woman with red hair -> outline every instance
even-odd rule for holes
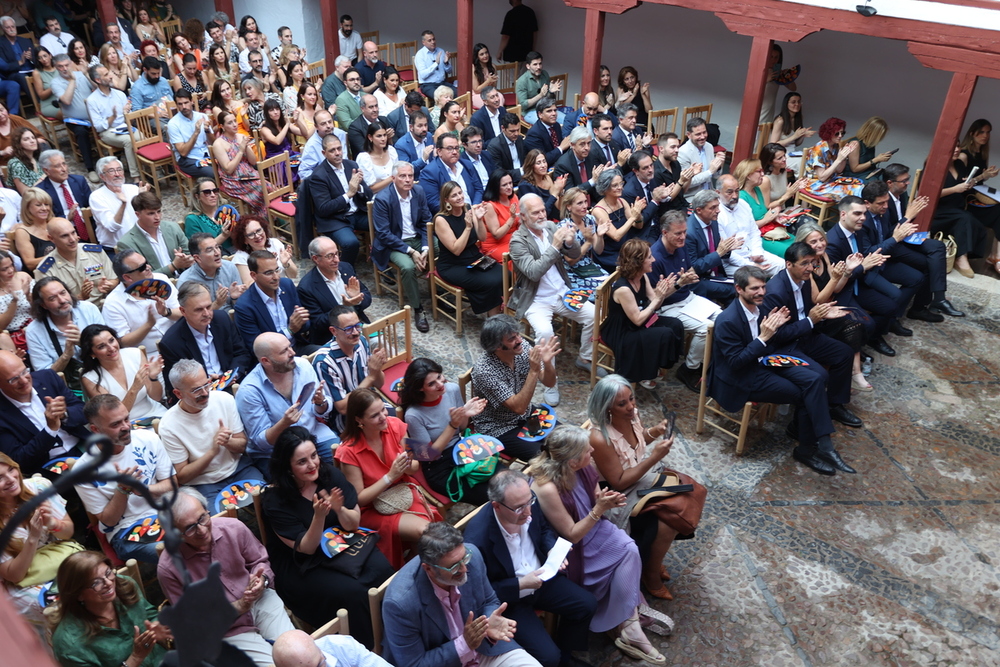
[[[831,117],[822,124],[819,130],[821,141],[809,149],[804,176],[807,180],[805,191],[811,194],[833,198],[836,202],[848,195],[860,196],[864,182],[858,179],[839,176],[847,164],[847,157],[858,148],[856,142],[850,142],[841,147],[840,143],[846,132],[846,122],[838,118]]]

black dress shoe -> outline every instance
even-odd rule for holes
[[[843,405],[830,406],[830,418],[846,426],[854,428],[861,428],[863,424],[862,420]]]
[[[701,366],[695,369],[691,369],[682,363],[676,372],[677,379],[683,383],[691,392],[700,393],[699,383],[701,379],[702,371]]]
[[[833,450],[829,452],[819,452],[818,456],[820,457],[833,466],[836,470],[851,474],[856,474],[857,471],[845,462],[836,450]]]
[[[946,298],[939,301],[931,304],[930,303],[929,310],[934,313],[943,313],[953,317],[965,317],[965,313],[956,309]]]
[[[896,354],[895,350],[886,342],[884,338],[880,336],[872,340],[869,340],[867,344],[869,348],[885,356],[894,357]]]
[[[415,325],[418,331],[422,333],[426,333],[429,332],[430,326],[426,316],[425,311],[422,309],[417,311],[416,316],[416,320]]]
[[[913,334],[912,330],[907,328],[900,324],[898,320],[894,319],[890,323],[889,328],[889,332],[899,336],[906,337],[911,337]]]
[[[942,322],[944,319],[943,315],[932,311],[925,307],[926,308],[914,309],[916,308],[910,309],[907,313],[907,317],[914,320],[919,320],[932,323]]]
[[[819,457],[815,451],[811,452],[805,451],[800,447],[796,447],[792,453],[793,458],[800,463],[810,468],[821,475],[830,476],[835,475],[835,470],[831,464]]]

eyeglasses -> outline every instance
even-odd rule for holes
[[[184,528],[182,531],[184,535],[190,537],[196,532],[198,528],[207,526],[212,516],[207,512],[205,512],[201,515],[200,515],[196,522]]]
[[[123,272],[126,274],[139,272],[143,272],[151,267],[148,262],[144,262],[143,264],[135,268]]]
[[[217,188],[211,188],[213,189],[209,189],[201,190],[200,189],[199,194],[206,195],[218,194],[220,190]]]
[[[333,328],[348,334],[360,331],[364,325],[359,322],[354,324],[343,327],[333,326]]]
[[[107,174],[123,174],[124,172],[123,167],[113,168],[109,167],[104,169],[102,173]]]
[[[535,501],[538,498],[533,490],[531,492],[531,498],[529,502],[523,504],[516,507],[511,507],[502,502],[498,501],[500,505],[512,512],[518,515],[522,515],[526,510],[528,510]]]
[[[448,151],[450,152],[459,150],[459,146],[455,145],[457,146],[443,146],[439,149],[442,151]]]
[[[248,231],[244,233],[247,238],[256,238],[260,236],[265,236],[266,234],[262,227],[252,232]]]
[[[220,247],[217,245],[209,247],[203,248],[200,252],[200,254],[214,254],[220,251]]]
[[[90,588],[96,591],[106,586],[110,583],[113,583],[116,577],[115,571],[109,567],[102,576],[93,580],[89,587]]]
[[[9,385],[13,385],[25,377],[29,375],[30,371],[27,367],[12,377],[6,380]]]
[[[211,380],[202,385],[193,388],[188,391],[192,394],[196,396],[201,395],[206,395],[210,392],[211,384]]]
[[[465,555],[457,562],[450,567],[446,567],[435,564],[434,567],[453,575],[463,566],[468,565],[472,556],[470,552],[466,549]]]
[[[318,255],[317,257],[328,261],[332,261],[336,258],[340,258],[343,254],[339,251],[335,252],[331,252],[323,255]]]

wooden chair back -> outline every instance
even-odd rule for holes
[[[134,151],[144,146],[163,142],[161,124],[157,122],[155,107],[148,107],[127,113],[125,117],[132,141]]]
[[[182,30],[182,24],[180,18],[176,19],[159,22],[159,24],[163,33],[165,43],[169,45],[172,35]]]
[[[431,278],[430,289],[432,318],[436,321],[438,313],[455,324],[456,334],[461,335],[462,331],[462,320],[464,289],[449,283],[437,274],[435,267],[435,238],[434,221],[427,223],[428,253],[428,271]],[[439,295],[439,288],[445,292]]]
[[[454,101],[463,107],[465,111],[465,121],[468,122],[472,115],[472,105],[471,92],[467,92],[453,99]]]
[[[299,252],[295,222],[295,204],[291,202],[284,202],[282,206],[288,210],[277,210],[271,203],[293,192],[294,188],[292,173],[289,158],[289,153],[286,151],[280,154],[264,160],[258,160],[257,169],[260,180],[264,186],[263,191],[265,206],[268,213],[268,218],[277,237],[281,240],[291,245],[296,256]]]
[[[387,589],[395,575],[390,577],[378,587],[370,588],[368,592],[370,614],[374,644],[374,648],[373,652],[378,655],[382,655],[382,643],[384,631],[384,627],[382,617],[382,603]]]
[[[560,90],[552,95],[558,106],[565,106],[566,102],[567,89],[568,85],[568,74],[559,74],[550,77],[550,89],[555,82],[561,82]]]
[[[378,30],[363,32],[360,35],[363,43],[369,41],[379,44],[379,36],[380,34]]]
[[[94,229],[92,211],[90,207],[85,207],[80,209],[81,215],[91,243],[97,243],[99,242]]]
[[[379,60],[388,63],[391,57],[391,44],[378,44],[376,41],[378,50],[378,56]]]
[[[418,48],[418,42],[415,40],[407,42],[397,42],[392,44],[393,53],[392,58],[392,62],[398,71],[407,70],[414,71],[413,59]]]
[[[41,107],[37,92],[34,85],[34,74],[27,74],[25,75],[32,103],[37,113],[36,114],[42,125],[41,130],[53,147],[58,147],[57,132],[59,128],[66,128],[58,119],[49,117],[42,115],[40,111]]]
[[[924,169],[919,167],[913,174],[910,187],[909,196],[910,201],[912,201],[916,198]]]
[[[686,127],[688,120],[695,117],[700,117],[704,119],[706,124],[711,122],[712,105],[711,103],[706,105],[690,106],[684,108],[683,116],[682,129]]]
[[[600,340],[600,330],[609,315],[609,304],[614,283],[618,280],[620,274],[616,270],[602,282],[597,291],[595,298],[594,335],[594,347],[591,365],[591,386],[595,386],[598,376],[598,368],[603,368],[609,373],[614,373],[614,351]]]
[[[506,94],[515,92],[516,82],[520,72],[521,62],[511,62],[495,65],[497,80],[496,88],[502,93]]]
[[[458,379],[458,383],[463,402],[468,400],[468,395],[472,390],[472,369],[471,367],[459,375]]]
[[[413,360],[412,343],[412,309],[407,305],[400,310],[364,326],[363,331],[371,346],[378,346],[386,352],[386,361],[382,368],[386,370],[400,363],[409,363]]]
[[[649,112],[649,130],[653,136],[654,143],[660,135],[668,133],[676,133],[676,128],[678,108],[674,108],[655,110]]]
[[[401,83],[401,88],[404,94],[412,91],[417,90],[419,85],[417,81],[413,80],[405,83]]]
[[[334,635],[346,636],[350,634],[349,629],[348,611],[342,608],[337,611],[336,616],[324,625],[312,632],[310,636],[315,640],[325,636]]]
[[[321,86],[327,77],[326,60],[324,59],[319,60],[308,63],[308,68],[306,74],[306,79],[312,82],[314,85]]]
[[[35,50],[38,46],[38,39],[34,33],[29,31],[24,33],[18,33],[18,37],[29,39],[32,43]]]

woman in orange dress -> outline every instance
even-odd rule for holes
[[[508,252],[511,236],[519,228],[519,200],[514,191],[511,174],[497,168],[489,178],[482,200],[491,204],[486,210],[484,221],[488,233],[481,243],[481,252],[500,262],[504,253]]]

